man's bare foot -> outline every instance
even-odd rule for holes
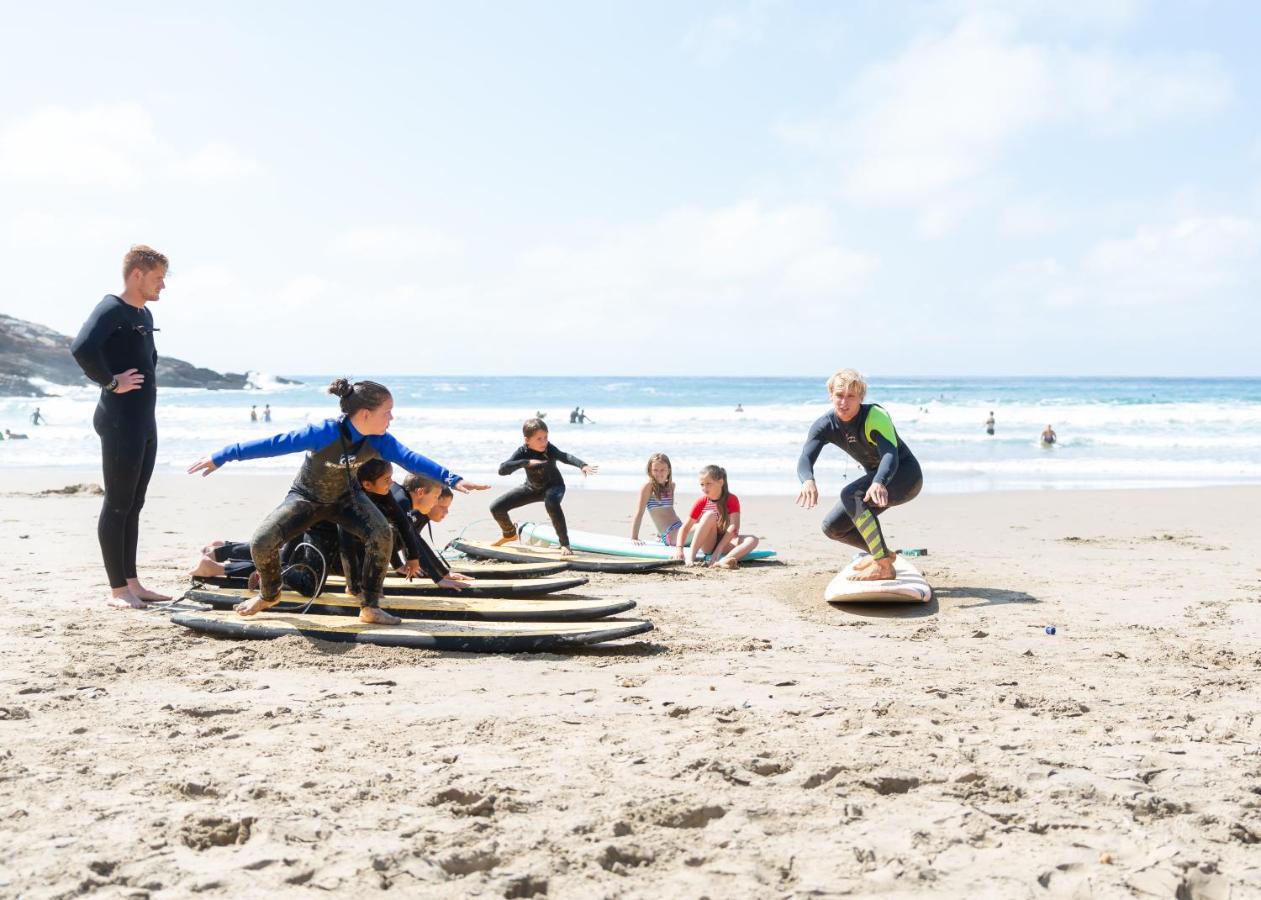
[[[189,573],[190,577],[210,577],[222,574],[222,564],[217,563],[210,555],[203,555],[200,561]]]
[[[877,560],[873,560],[873,564],[865,569],[856,571],[851,575],[849,580],[860,581],[868,581],[891,580],[896,577],[892,557],[885,557]]]
[[[855,571],[860,571],[868,568],[875,562],[869,553],[863,553],[854,560],[853,567]]]
[[[240,615],[244,617],[248,617],[271,608],[280,602],[280,597],[270,600],[266,600],[259,595],[238,604],[234,607],[235,611]]]
[[[573,556],[574,552],[571,548],[566,546],[559,547],[559,555],[563,557]]]
[[[501,546],[517,540],[516,534],[508,536],[503,536],[492,543],[492,546]]]
[[[108,607],[116,609],[146,609],[147,607],[143,601],[133,595],[128,588],[123,588],[119,589],[112,589],[111,595],[104,600]]]
[[[139,583],[138,579],[127,579],[128,588],[132,595],[140,600],[148,602],[159,602],[172,600],[171,596],[158,593],[148,589]]]
[[[401,619],[377,607],[361,607],[359,614],[359,620],[364,623],[369,624],[393,626],[401,623]]]

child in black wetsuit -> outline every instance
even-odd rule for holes
[[[413,490],[409,491],[392,482],[393,468],[386,460],[376,459],[363,464],[358,474],[359,481],[369,499],[385,516],[391,525],[395,536],[394,562],[396,571],[410,579],[421,573],[443,587],[464,588],[466,579],[461,576],[453,576],[445,562],[421,537],[413,514],[423,515],[438,499],[442,486],[439,482],[419,476],[408,478]],[[353,535],[343,531],[342,544],[343,564],[347,572],[347,593],[357,594],[362,584],[358,573],[365,548]],[[397,565],[404,553],[405,559],[401,566]]]
[[[511,457],[499,466],[499,476],[505,476],[519,469],[525,469],[526,483],[508,492],[491,504],[490,512],[501,529],[502,537],[496,544],[504,544],[516,538],[517,530],[508,515],[511,510],[536,502],[543,502],[558,537],[562,555],[571,555],[567,526],[561,504],[566,488],[557,463],[562,462],[581,469],[585,476],[598,473],[598,466],[590,465],[550,444],[548,428],[541,419],[532,418],[525,421],[522,428],[525,442]]]

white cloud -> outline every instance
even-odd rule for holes
[[[1261,273],[1261,223],[1251,219],[1225,215],[1184,218],[1168,225],[1140,227],[1131,237],[1100,240],[1086,252],[1076,266],[1067,266],[1052,257],[1024,262],[1010,268],[995,281],[990,290],[1000,301],[1013,302],[1030,299],[1050,306],[1065,307],[1086,305],[1159,308],[1180,305],[1192,308],[1235,296],[1231,290],[1255,284]]]
[[[339,235],[330,242],[330,251],[336,254],[343,254],[351,258],[367,262],[406,262],[421,261],[458,254],[462,249],[462,242],[428,227],[412,225],[378,225],[354,228]]]
[[[775,4],[770,0],[748,0],[744,4],[721,14],[712,16],[693,27],[683,39],[683,48],[694,55],[704,64],[713,65],[724,61],[738,49],[759,44],[763,41],[770,16]]]
[[[815,119],[780,129],[783,138],[834,159],[841,169],[841,188],[853,199],[873,203],[925,207],[920,230],[938,232],[981,194],[990,193],[1005,151],[1019,137],[1048,127],[1087,127],[1104,134],[1132,130],[1150,122],[1207,113],[1220,109],[1230,97],[1230,81],[1212,58],[1201,56],[1138,58],[1101,50],[1084,51],[1019,37],[1016,20],[1008,16],[972,15],[961,20],[945,33],[921,35],[893,59],[869,67],[860,74],[837,109]]]
[[[33,182],[47,182],[74,187],[132,188],[155,177],[182,180],[216,180],[233,179],[257,173],[261,168],[230,145],[218,141],[187,153],[177,149],[158,133],[152,115],[139,103],[126,102],[117,104],[76,109],[49,107],[7,124],[0,132],[0,177]]]

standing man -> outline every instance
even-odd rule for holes
[[[38,426],[47,422],[46,418],[42,416],[40,408],[36,407],[30,419],[32,425]]]
[[[858,566],[854,580],[885,580],[895,578],[894,564],[897,554],[887,547],[878,517],[880,511],[912,501],[922,489],[922,475],[918,461],[898,434],[888,413],[879,405],[864,403],[868,383],[855,369],[841,369],[826,382],[833,409],[812,424],[796,468],[802,487],[796,503],[807,510],[817,505],[819,494],[812,470],[824,446],[831,443],[846,453],[866,471],[843,489],[839,500],[823,521],[823,532],[831,539],[870,553],[870,563]]]
[[[101,385],[101,393],[92,424],[101,440],[105,496],[98,523],[98,537],[112,594],[109,604],[117,608],[144,608],[146,602],[171,599],[145,588],[138,579],[136,564],[140,515],[158,449],[155,417],[157,352],[155,346],[153,317],[146,304],[158,301],[169,265],[167,257],[146,245],[133,245],[123,260],[124,289],[120,295],[108,294],[98,303],[70,347],[73,356],[89,379]]]

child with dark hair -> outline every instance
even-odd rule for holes
[[[708,465],[699,473],[699,484],[702,495],[693,507],[688,519],[678,531],[674,556],[683,559],[688,566],[698,564],[703,553],[709,566],[732,569],[759,544],[756,536],[740,534],[740,502],[729,490],[726,471],[717,465]],[[689,547],[686,542],[694,527],[696,532]]]
[[[558,538],[562,555],[571,555],[566,521],[561,504],[567,488],[556,463],[562,462],[580,469],[585,476],[596,474],[599,467],[591,465],[551,444],[547,425],[540,418],[531,418],[524,422],[522,429],[525,442],[499,468],[499,476],[506,476],[517,470],[525,469],[526,483],[502,495],[490,506],[490,512],[501,529],[502,537],[496,542],[497,546],[516,539],[517,531],[509,516],[510,511],[535,502],[543,502]]]

